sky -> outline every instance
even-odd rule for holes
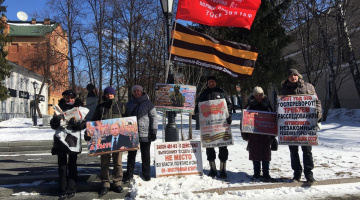
[[[28,16],[28,20],[26,21],[32,21],[30,20],[34,17],[33,14],[36,10],[36,12],[40,12],[45,9],[45,5],[47,0],[5,0],[3,4],[1,5],[6,6],[7,6],[7,11],[5,14],[10,21],[21,21],[17,18],[17,14],[20,10],[21,11],[25,12]]]
[[[240,137],[240,113],[233,114],[232,132],[234,140],[234,145],[228,146],[229,152],[229,158],[227,166],[228,179],[212,178],[206,175],[209,171],[209,164],[206,158],[205,148],[201,148],[202,160],[204,175],[174,176],[155,178],[154,153],[154,146],[151,147],[151,181],[146,182],[139,177],[141,173],[141,153],[137,153],[134,180],[130,189],[130,196],[126,200],[136,199],[141,200],[152,199],[177,200],[181,199],[198,200],[249,199],[264,199],[275,200],[294,199],[295,195],[297,200],[324,199],[329,196],[336,197],[347,195],[360,195],[360,183],[335,184],[327,185],[314,185],[310,187],[283,187],[272,189],[262,189],[254,190],[234,189],[248,186],[272,184],[259,181],[250,181],[253,174],[252,162],[248,158],[248,153],[246,149],[247,142]],[[314,159],[314,177],[317,181],[360,177],[360,109],[337,109],[330,110],[327,121],[322,123],[322,129],[319,133],[319,145],[313,147],[312,151]],[[0,141],[37,140],[52,140],[54,129],[39,129],[33,126],[30,118],[22,119],[18,118],[0,122]],[[270,174],[272,178],[279,179],[286,183],[294,175],[290,165],[290,153],[287,145],[279,145],[278,151],[272,151],[272,159],[270,163]],[[196,192],[218,188],[230,188],[223,195],[215,192],[194,193]],[[152,145],[162,144],[163,135],[159,125],[158,138]],[[193,129],[193,137],[195,141],[201,140],[199,131]],[[188,114],[183,114],[183,121],[184,127],[188,127]],[[181,123],[180,113],[176,119],[179,128]],[[123,168],[126,169],[126,156],[123,160]],[[158,121],[162,119],[161,112],[158,112]],[[184,129],[185,139],[189,132]],[[38,119],[38,124],[42,124],[42,119]],[[220,160],[216,159],[217,168]],[[84,148],[82,153],[88,153]],[[8,157],[17,155],[2,155]],[[84,170],[79,166],[78,171]],[[195,129],[195,120],[192,125]],[[301,181],[305,181],[303,175]]]

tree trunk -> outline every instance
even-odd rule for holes
[[[348,60],[349,64],[350,72],[353,78],[358,95],[360,98],[360,75],[354,52],[352,47],[352,43],[348,32],[347,25],[345,17],[344,6],[341,5],[338,0],[336,1],[337,5],[337,14],[338,24],[339,24],[343,34],[342,35],[345,42],[345,51],[346,55],[349,55]]]

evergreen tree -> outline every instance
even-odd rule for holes
[[[278,4],[275,3],[280,1],[261,0],[263,1],[258,11],[251,30],[240,28],[235,28],[228,32],[229,39],[235,41],[246,44],[249,44],[256,47],[259,52],[258,58],[255,65],[253,75],[248,79],[241,82],[242,90],[245,90],[249,92],[256,86],[261,86],[264,90],[268,89],[271,85],[278,86],[282,80],[287,77],[287,71],[294,64],[294,60],[284,60],[282,56],[282,49],[286,47],[292,40],[291,36],[287,35],[283,25],[284,15],[292,0],[285,0]]]
[[[193,28],[198,31],[205,33],[214,37],[245,44],[248,44],[257,48],[259,52],[252,76],[250,78],[243,80],[239,80],[231,78],[227,75],[221,72],[216,72],[213,70],[207,70],[206,74],[212,74],[217,73],[219,85],[230,94],[236,94],[236,85],[240,83],[242,92],[242,94],[250,94],[255,86],[261,86],[265,91],[272,86],[278,87],[281,81],[287,77],[287,70],[291,68],[295,63],[293,60],[284,60],[281,53],[283,48],[285,48],[292,40],[291,36],[287,35],[283,23],[285,12],[289,7],[291,0],[276,1],[266,0],[262,0],[262,2],[255,19],[250,30],[244,28],[226,27],[212,27],[199,24],[199,25]]]
[[[0,37],[0,101],[2,101],[8,98],[7,92],[7,88],[4,86],[4,82],[5,78],[10,76],[11,72],[10,71],[11,67],[7,64],[6,55],[7,57],[8,52],[4,50],[4,46],[9,42],[10,42],[10,38],[6,37],[5,31],[5,24],[2,17],[0,23],[0,28],[1,32]],[[4,14],[6,11],[6,7],[2,5],[4,1],[5,0],[0,0],[0,14],[1,12],[2,16],[5,16]]]

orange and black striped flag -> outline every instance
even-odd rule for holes
[[[176,23],[176,29],[173,35],[174,39],[172,48],[171,49],[171,60],[184,63],[216,70],[224,72],[235,78],[240,79],[246,78],[251,76],[253,72],[255,63],[258,55],[258,51],[255,47],[245,44],[213,38],[213,37],[195,31]]]

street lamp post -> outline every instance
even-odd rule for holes
[[[32,81],[34,89],[34,95],[35,93],[34,98],[34,106],[33,121],[33,125],[36,126],[37,126],[37,117],[36,112],[37,102],[36,95],[36,91],[38,84],[35,80],[33,83]]]
[[[166,142],[177,141],[179,140],[179,131],[177,127],[175,122],[176,112],[170,111],[172,112],[167,112],[168,122],[165,129],[165,140]],[[169,52],[170,44],[171,26],[173,11],[173,6],[174,0],[160,0],[163,12],[165,17],[167,21],[167,42],[168,52],[171,53]],[[165,76],[168,84],[174,84],[174,76],[172,67],[171,63],[167,63],[166,73]],[[167,62],[171,62],[168,59]],[[168,56],[169,58],[169,53]]]

